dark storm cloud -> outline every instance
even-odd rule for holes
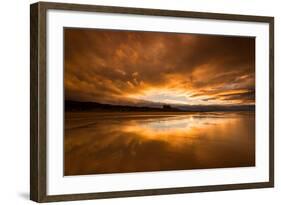
[[[239,37],[232,37],[208,35],[177,34],[173,33],[139,32],[86,29],[68,29],[64,31],[65,45],[65,91],[66,99],[85,101],[95,101],[107,103],[136,103],[151,101],[163,100],[159,93],[166,91],[172,91],[169,95],[165,95],[167,99],[176,104],[178,100],[184,101],[181,96],[185,96],[189,103],[242,103],[254,103],[255,71],[255,38]]]

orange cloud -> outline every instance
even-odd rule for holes
[[[93,29],[87,29],[65,28],[64,33],[65,84],[64,82],[66,100],[87,101],[114,104],[155,105],[164,103],[193,105],[200,104],[254,104],[255,100],[255,39],[250,37],[235,37],[208,35],[131,31],[124,31]]]

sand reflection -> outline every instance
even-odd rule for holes
[[[149,114],[143,113],[66,113],[65,132],[65,175],[99,174],[104,173],[114,173],[133,172],[156,171],[211,168],[255,166],[255,118],[254,113],[244,112],[221,112],[215,113],[193,113],[169,114],[153,113]]]

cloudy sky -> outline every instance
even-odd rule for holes
[[[149,32],[123,31],[88,29],[77,29],[65,28],[64,33],[64,42],[65,96],[66,100],[89,101],[112,104],[137,105],[158,105],[162,104],[183,105],[231,105],[254,104],[255,100],[255,39],[247,37],[233,37],[210,35],[184,34]]]

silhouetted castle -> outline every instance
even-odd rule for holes
[[[165,110],[169,110],[173,108],[169,105],[164,105],[161,107]]]

